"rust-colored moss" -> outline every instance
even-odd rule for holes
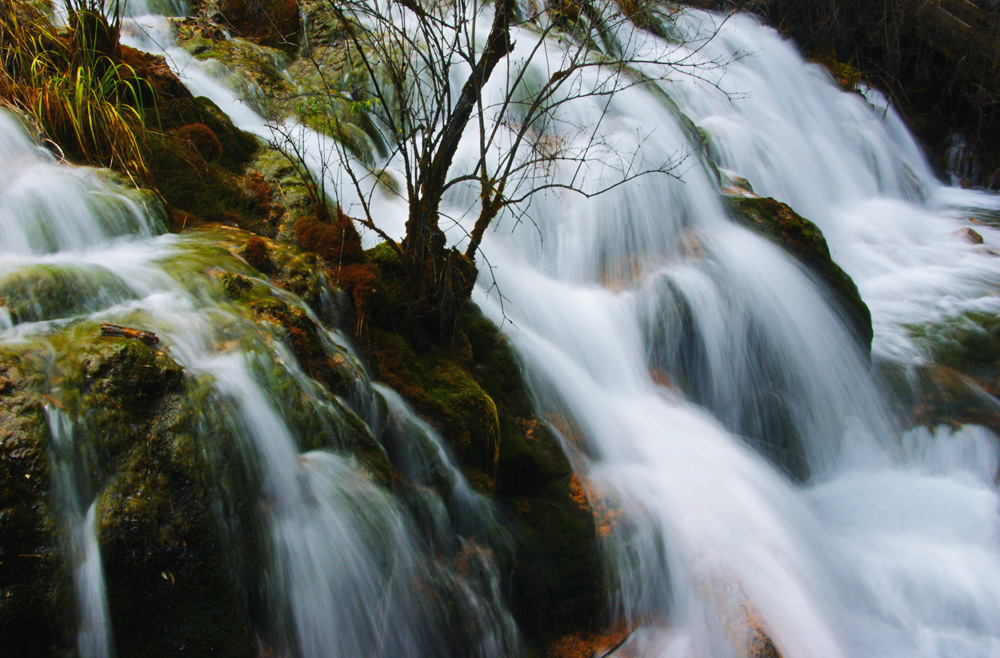
[[[248,264],[263,273],[272,273],[274,266],[271,257],[270,249],[265,241],[261,238],[257,236],[250,236],[242,252],[242,254]]]
[[[310,372],[325,363],[323,347],[316,325],[300,310],[278,300],[261,300],[250,305],[251,309],[260,316],[266,318],[279,325],[287,332],[287,341],[289,347],[306,370]]]
[[[243,189],[247,198],[251,203],[262,206],[265,206],[273,203],[273,194],[269,184],[261,173],[256,171],[252,171],[244,178],[243,185]]]
[[[576,633],[564,636],[551,644],[546,651],[546,658],[590,658],[597,656],[607,655],[622,645],[632,632],[630,628],[621,624],[616,627],[600,633]]]
[[[295,233],[299,244],[305,249],[321,256],[330,262],[335,268],[362,262],[364,258],[360,237],[351,219],[341,211],[339,206],[336,211],[336,220],[332,223],[325,222],[313,216],[301,217],[296,224]]]
[[[369,264],[355,264],[341,267],[334,272],[338,284],[351,296],[356,316],[358,317],[359,323],[363,323],[370,315],[378,290],[378,273],[374,266]]]
[[[241,181],[240,186],[247,215],[263,222],[258,232],[270,234],[268,230],[277,226],[284,212],[283,206],[275,201],[274,194],[270,185],[261,173],[257,171],[250,171]]]
[[[207,162],[214,162],[222,156],[223,148],[218,138],[210,128],[201,123],[193,123],[181,127],[174,133],[177,139],[188,144]]]
[[[136,101],[148,108],[156,106],[155,121],[160,123],[165,127],[173,127],[182,124],[178,116],[184,113],[184,108],[193,103],[194,99],[192,95],[171,70],[164,57],[145,53],[123,45],[120,49],[120,61],[135,72],[137,80],[128,86],[138,94]]]

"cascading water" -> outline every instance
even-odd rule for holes
[[[644,181],[590,204],[564,198],[531,208],[540,235],[499,229],[484,246],[505,301],[504,314],[485,289],[477,297],[498,322],[511,319],[509,331],[535,381],[541,408],[565,411],[577,424],[587,477],[627,511],[608,551],[620,575],[620,607],[639,628],[629,646],[637,655],[736,656],[748,650],[746,625],[761,624],[784,656],[992,656],[1000,647],[1000,612],[995,438],[980,428],[901,433],[884,406],[846,327],[809,276],[778,249],[727,222],[716,187],[701,166],[685,170],[683,184]],[[920,358],[905,326],[966,308],[994,308],[990,295],[998,280],[991,253],[950,234],[959,229],[957,205],[997,207],[994,198],[939,189],[912,140],[890,110],[877,111],[860,96],[839,92],[819,69],[805,64],[789,45],[748,17],[735,16],[707,43],[694,39],[705,62],[736,60],[706,80],[681,75],[665,90],[708,136],[710,152],[720,165],[747,177],[757,191],[784,199],[824,228],[835,257],[855,276],[875,316],[875,357]],[[669,152],[691,148],[672,111],[639,92],[615,96],[610,111],[626,126],[645,122],[656,127],[643,146]],[[809,477],[796,486],[746,445],[748,441],[797,470],[786,445],[768,446],[792,430]],[[606,288],[607,261],[629,257],[624,291]],[[689,37],[720,18],[691,11],[676,23]],[[986,245],[996,245],[997,235],[984,227]],[[575,121],[594,122],[602,107]]]
[[[75,439],[72,421],[55,408],[49,406],[46,410],[53,443],[50,452],[54,475],[53,490],[65,524],[67,561],[73,574],[79,622],[75,649],[82,658],[107,658],[113,655],[113,648],[100,551],[96,531],[96,501],[88,503],[84,500],[84,494],[88,489],[84,466],[85,462],[77,452],[82,449]]]
[[[621,652],[633,656],[745,656],[759,624],[784,656],[991,656],[1000,652],[1000,569],[996,438],[978,427],[906,431],[887,409],[845,321],[804,267],[755,234],[731,224],[710,167],[699,161],[682,172],[683,181],[645,179],[596,199],[538,199],[530,213],[538,230],[501,223],[483,244],[505,303],[483,285],[475,299],[506,331],[519,351],[542,412],[560,418],[568,452],[605,505],[621,507],[607,543],[618,609],[637,629]],[[662,89],[708,138],[708,153],[720,167],[747,178],[757,193],[784,200],[823,229],[836,260],[853,276],[874,313],[874,358],[908,365],[926,358],[907,327],[976,309],[999,312],[991,293],[999,280],[989,248],[1000,246],[995,230],[977,226],[986,246],[966,244],[956,232],[967,207],[999,207],[995,197],[940,187],[897,116],[875,95],[844,94],[777,36],[748,17],[734,16],[691,56],[731,63],[708,83],[680,75]],[[25,233],[3,271],[41,264],[94,271],[105,250],[128,255],[110,268],[122,282],[99,286],[116,307],[77,311],[112,318],[140,312],[163,335],[180,364],[211,379],[236,433],[259,468],[270,559],[266,580],[276,638],[305,655],[430,655],[442,649],[421,630],[434,616],[402,580],[433,581],[402,511],[334,452],[300,452],[295,434],[256,374],[274,354],[259,343],[248,355],[215,347],[232,332],[213,329],[208,322],[239,323],[175,283],[159,265],[185,243],[143,227],[98,232],[80,244],[60,242],[56,221]],[[449,481],[453,499],[424,510],[439,528],[490,522],[429,429],[410,418],[398,396],[382,389],[389,408],[389,438],[406,432],[414,441],[387,443],[389,453],[406,454],[411,479]],[[620,133],[655,125],[642,144],[652,157],[700,150],[675,109],[639,87],[616,95],[608,109]],[[517,647],[493,587],[464,594],[483,631],[476,654],[498,656]],[[268,126],[181,51],[166,51],[194,90],[210,96],[244,128],[269,136]],[[23,337],[61,320],[40,310],[27,323],[0,325],[7,336]],[[679,17],[675,27],[689,36],[721,19],[694,10]],[[0,206],[0,228],[46,214]],[[582,102],[572,108],[576,125],[593,123],[605,109]],[[386,227],[402,228],[402,206],[385,203]],[[512,61],[532,47],[533,33],[521,31]],[[170,45],[168,32],[141,41],[149,49]],[[1,139],[22,154],[38,151],[25,140]],[[109,236],[141,235],[144,241],[107,244]],[[43,164],[74,180],[93,175]],[[349,510],[360,502],[373,515],[361,517]],[[376,632],[384,623],[395,632],[380,639]]]
[[[229,536],[230,562],[249,565],[257,553],[264,557],[243,586],[262,600],[263,616],[259,623],[260,650],[317,658],[336,655],[496,656],[518,652],[519,637],[501,600],[490,549],[503,547],[506,539],[494,526],[490,503],[471,491],[441,445],[416,455],[397,450],[392,459],[403,472],[435,469],[446,473],[452,500],[446,504],[431,490],[409,499],[406,507],[375,482],[379,466],[360,463],[350,455],[359,442],[385,459],[375,440],[399,443],[433,440],[392,392],[375,392],[361,367],[354,366],[356,410],[376,429],[370,430],[349,408],[306,375],[283,342],[283,329],[240,311],[219,285],[227,277],[257,274],[225,250],[212,246],[227,239],[217,234],[162,235],[162,220],[152,199],[114,184],[106,172],[57,164],[45,150],[32,143],[11,115],[0,111],[0,230],[0,277],[5,323],[0,329],[0,346],[11,355],[45,354],[50,376],[47,413],[55,506],[65,527],[65,554],[79,613],[75,621],[78,656],[104,658],[114,655],[114,606],[109,610],[99,545],[117,484],[106,472],[122,438],[102,432],[99,393],[61,387],[79,351],[86,353],[105,322],[144,326],[159,335],[158,346],[183,368],[192,403],[199,389],[206,404],[193,408],[189,428],[217,482],[218,522],[226,526],[238,506],[252,505],[250,526],[223,527],[222,535],[249,529],[257,539],[248,546],[245,537]],[[259,278],[262,294],[322,327],[321,319],[294,296]],[[322,329],[319,336],[324,353],[350,363],[355,361],[335,331]],[[476,557],[458,574],[443,556],[465,550]],[[243,464],[235,467],[215,446],[232,442]],[[308,422],[291,422],[293,408],[309,405]],[[142,359],[143,349],[125,347],[119,353]],[[392,409],[391,423],[378,403],[384,395]],[[417,532],[416,515],[428,533]],[[134,367],[155,369],[155,361]]]

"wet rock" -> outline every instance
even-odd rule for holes
[[[972,244],[984,244],[984,239],[980,233],[969,227],[964,227],[953,232],[952,234]]]
[[[972,424],[984,426],[1000,436],[1000,401],[985,388],[986,384],[951,367],[943,365],[925,365],[902,371],[898,366],[882,365],[877,371],[884,386],[890,393],[890,399],[902,418],[909,418],[913,425],[926,427],[930,429],[943,425],[954,429],[967,424]]]
[[[966,424],[984,425],[1000,437],[1000,325],[1000,316],[983,312],[971,312],[934,323],[909,327],[911,336],[928,354],[928,362],[905,370],[891,364],[880,364],[876,371],[898,410],[915,424],[931,428],[943,424],[953,428]]]
[[[870,311],[862,299],[854,282],[833,260],[825,239],[817,226],[794,212],[788,205],[770,198],[742,195],[728,197],[730,213],[734,220],[767,238],[793,255],[811,271],[832,292],[852,330],[865,351],[870,353],[873,334]]]
[[[502,567],[511,571],[510,606],[529,643],[540,649],[556,638],[579,629],[595,627],[605,603],[603,568],[598,552],[596,514],[573,488],[573,471],[554,432],[535,412],[513,350],[502,333],[471,304],[460,314],[459,327],[465,339],[460,341],[457,354],[448,348],[426,344],[419,348],[400,335],[369,325],[367,334],[377,377],[394,387],[447,439],[471,485],[492,497],[508,517],[514,537],[513,562]],[[462,355],[471,348],[471,362]]]
[[[3,639],[5,653],[22,656],[56,656],[68,651],[70,643],[62,628],[70,603],[62,598],[64,573],[60,554],[53,537],[53,514],[49,500],[49,464],[47,456],[47,434],[40,399],[31,392],[37,382],[23,372],[15,355],[0,354],[0,489],[0,635]]]
[[[76,450],[85,467],[80,486],[99,497],[98,529],[118,656],[177,655],[186,649],[196,655],[252,656],[252,638],[240,609],[246,603],[230,579],[216,521],[205,463],[183,429],[185,394],[180,368],[170,357],[138,341],[94,337],[93,325],[85,325],[48,338],[50,345],[70,348],[50,367],[51,377],[24,377],[21,372],[43,372],[33,347],[0,357],[0,369],[6,383],[0,396],[0,579],[0,628],[8,651],[31,656],[66,655],[74,644],[75,626],[72,580],[66,572],[61,515],[51,501],[49,432],[42,408],[46,404],[73,418]],[[53,380],[59,385],[48,393]]]
[[[146,434],[125,455],[100,500],[99,532],[110,610],[118,656],[179,655],[211,655],[247,658],[256,655],[245,593],[241,587],[252,553],[224,531],[242,534],[249,531],[253,513],[237,500],[250,488],[231,437],[219,426],[213,436],[216,446],[203,446],[198,441],[206,435],[195,431],[196,415],[187,407],[192,397],[169,396],[150,420]],[[225,462],[212,453],[230,452]],[[228,473],[220,471],[219,464],[228,464]]]
[[[0,276],[0,296],[7,301],[6,305],[14,324],[58,319],[89,313],[109,304],[130,299],[133,295],[122,282],[109,272],[101,269],[43,264],[37,264]]]

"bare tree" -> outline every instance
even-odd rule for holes
[[[651,84],[679,71],[702,77],[709,68],[724,67],[728,62],[707,60],[699,51],[714,36],[719,24],[693,41],[677,38],[671,24],[679,10],[673,5],[642,0],[548,0],[546,7],[501,0],[489,4],[475,0],[327,0],[327,5],[342,29],[343,71],[334,74],[315,61],[317,71],[324,80],[321,104],[327,110],[325,132],[335,135],[344,133],[344,123],[363,113],[378,127],[388,161],[402,173],[409,210],[403,241],[397,242],[380,230],[371,201],[383,174],[343,142],[337,149],[339,164],[361,205],[361,224],[376,231],[398,254],[409,273],[416,317],[431,323],[441,338],[449,336],[459,309],[469,297],[478,272],[474,260],[486,232],[502,212],[510,212],[520,221],[534,194],[561,189],[591,197],[643,175],[671,175],[686,154],[676,153],[661,161],[648,162],[641,150],[642,136],[626,154],[606,143],[602,126],[614,96],[635,85]],[[449,246],[441,220],[455,222],[471,212],[477,217],[463,240],[464,252]],[[600,164],[615,173],[596,185],[584,182],[589,157],[596,148],[617,158]],[[585,97],[604,108],[597,120],[583,125],[563,110]],[[444,217],[441,205],[447,194],[463,187],[472,201],[462,217]],[[460,145],[475,137],[477,154],[456,160]]]

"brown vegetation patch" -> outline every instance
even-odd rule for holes
[[[218,138],[213,131],[202,123],[196,123],[183,126],[175,131],[175,138],[187,143],[207,162],[212,163],[222,155],[222,146]]]
[[[288,44],[299,30],[299,10],[297,0],[221,0],[219,9],[231,27],[241,36],[259,41],[264,44],[278,46]]]
[[[250,236],[242,252],[243,256],[250,265],[262,273],[270,273],[275,269],[271,257],[270,249],[265,241],[261,238],[257,236]]]
[[[314,216],[307,216],[299,219],[295,227],[295,235],[300,245],[305,249],[321,256],[331,263],[334,267],[361,262],[364,256],[360,238],[351,218],[342,212],[338,206],[336,210],[336,217],[334,223],[328,223]]]

